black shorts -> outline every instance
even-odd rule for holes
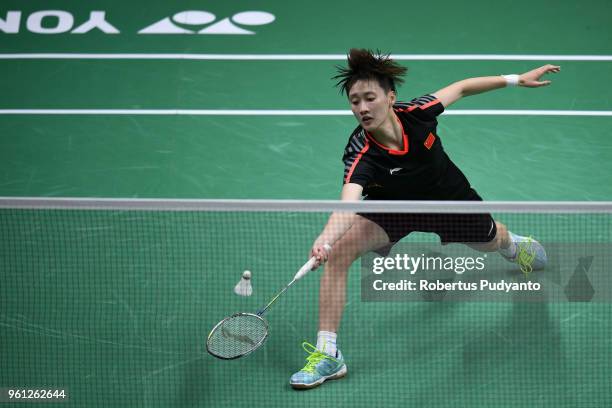
[[[390,241],[389,249],[394,244],[412,232],[428,232],[437,234],[443,244],[452,243],[486,243],[492,241],[496,235],[496,225],[491,215],[487,213],[472,214],[466,213],[455,214],[451,213],[434,214],[430,213],[359,213],[359,215],[376,223],[387,233]],[[479,195],[472,189],[466,197],[466,201],[482,201]]]

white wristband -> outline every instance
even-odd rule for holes
[[[512,74],[508,75],[502,75],[506,81],[506,86],[517,86],[519,83],[519,75],[515,74]]]

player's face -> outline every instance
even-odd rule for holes
[[[393,91],[386,92],[379,84],[376,80],[358,80],[353,85],[349,92],[349,100],[352,111],[360,125],[367,131],[372,131],[378,128],[391,117],[392,107],[395,102],[395,95]]]

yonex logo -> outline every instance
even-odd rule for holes
[[[137,31],[138,34],[195,34],[236,35],[252,35],[256,33],[245,27],[251,28],[272,23],[276,18],[273,14],[263,11],[243,11],[217,21],[217,17],[211,12],[200,10],[189,10],[179,12],[164,18]],[[75,28],[75,18],[70,12],[62,10],[43,10],[34,12],[27,17],[25,24],[27,31],[39,34],[60,34],[64,33],[79,34],[87,33],[93,30],[98,30],[106,34],[119,34],[120,30],[106,19],[106,11],[91,11],[88,20],[80,24]],[[7,11],[4,17],[0,16],[0,33],[11,34],[17,34],[21,31],[22,11]]]
[[[215,15],[206,11],[184,11],[175,14],[171,17],[167,17],[139,31],[138,34],[244,34],[248,35],[256,33],[239,26],[256,26],[269,24],[275,20],[275,16],[273,14],[261,11],[247,11],[234,14],[231,18],[225,18],[211,25],[216,19]]]
[[[44,10],[32,13],[26,20],[26,26],[27,30],[33,33],[44,34],[59,34],[69,32],[73,34],[81,34],[86,33],[94,29],[98,29],[107,34],[118,34],[119,30],[108,22],[105,17],[106,11],[92,11],[88,20],[74,29],[74,16],[69,12],[61,10]],[[20,32],[22,11],[8,11],[4,19],[0,18],[0,32],[11,34],[16,34]]]

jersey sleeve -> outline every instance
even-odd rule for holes
[[[402,108],[402,111],[410,112],[425,119],[434,119],[442,113],[444,112],[444,107],[438,98],[430,94],[427,94],[420,97],[412,99],[409,103],[399,104]]]
[[[373,178],[373,172],[371,167],[363,157],[369,149],[369,142],[364,138],[359,137],[359,135],[355,135],[350,138],[343,155],[344,171],[343,184],[352,183],[358,184],[365,188],[365,187]]]

